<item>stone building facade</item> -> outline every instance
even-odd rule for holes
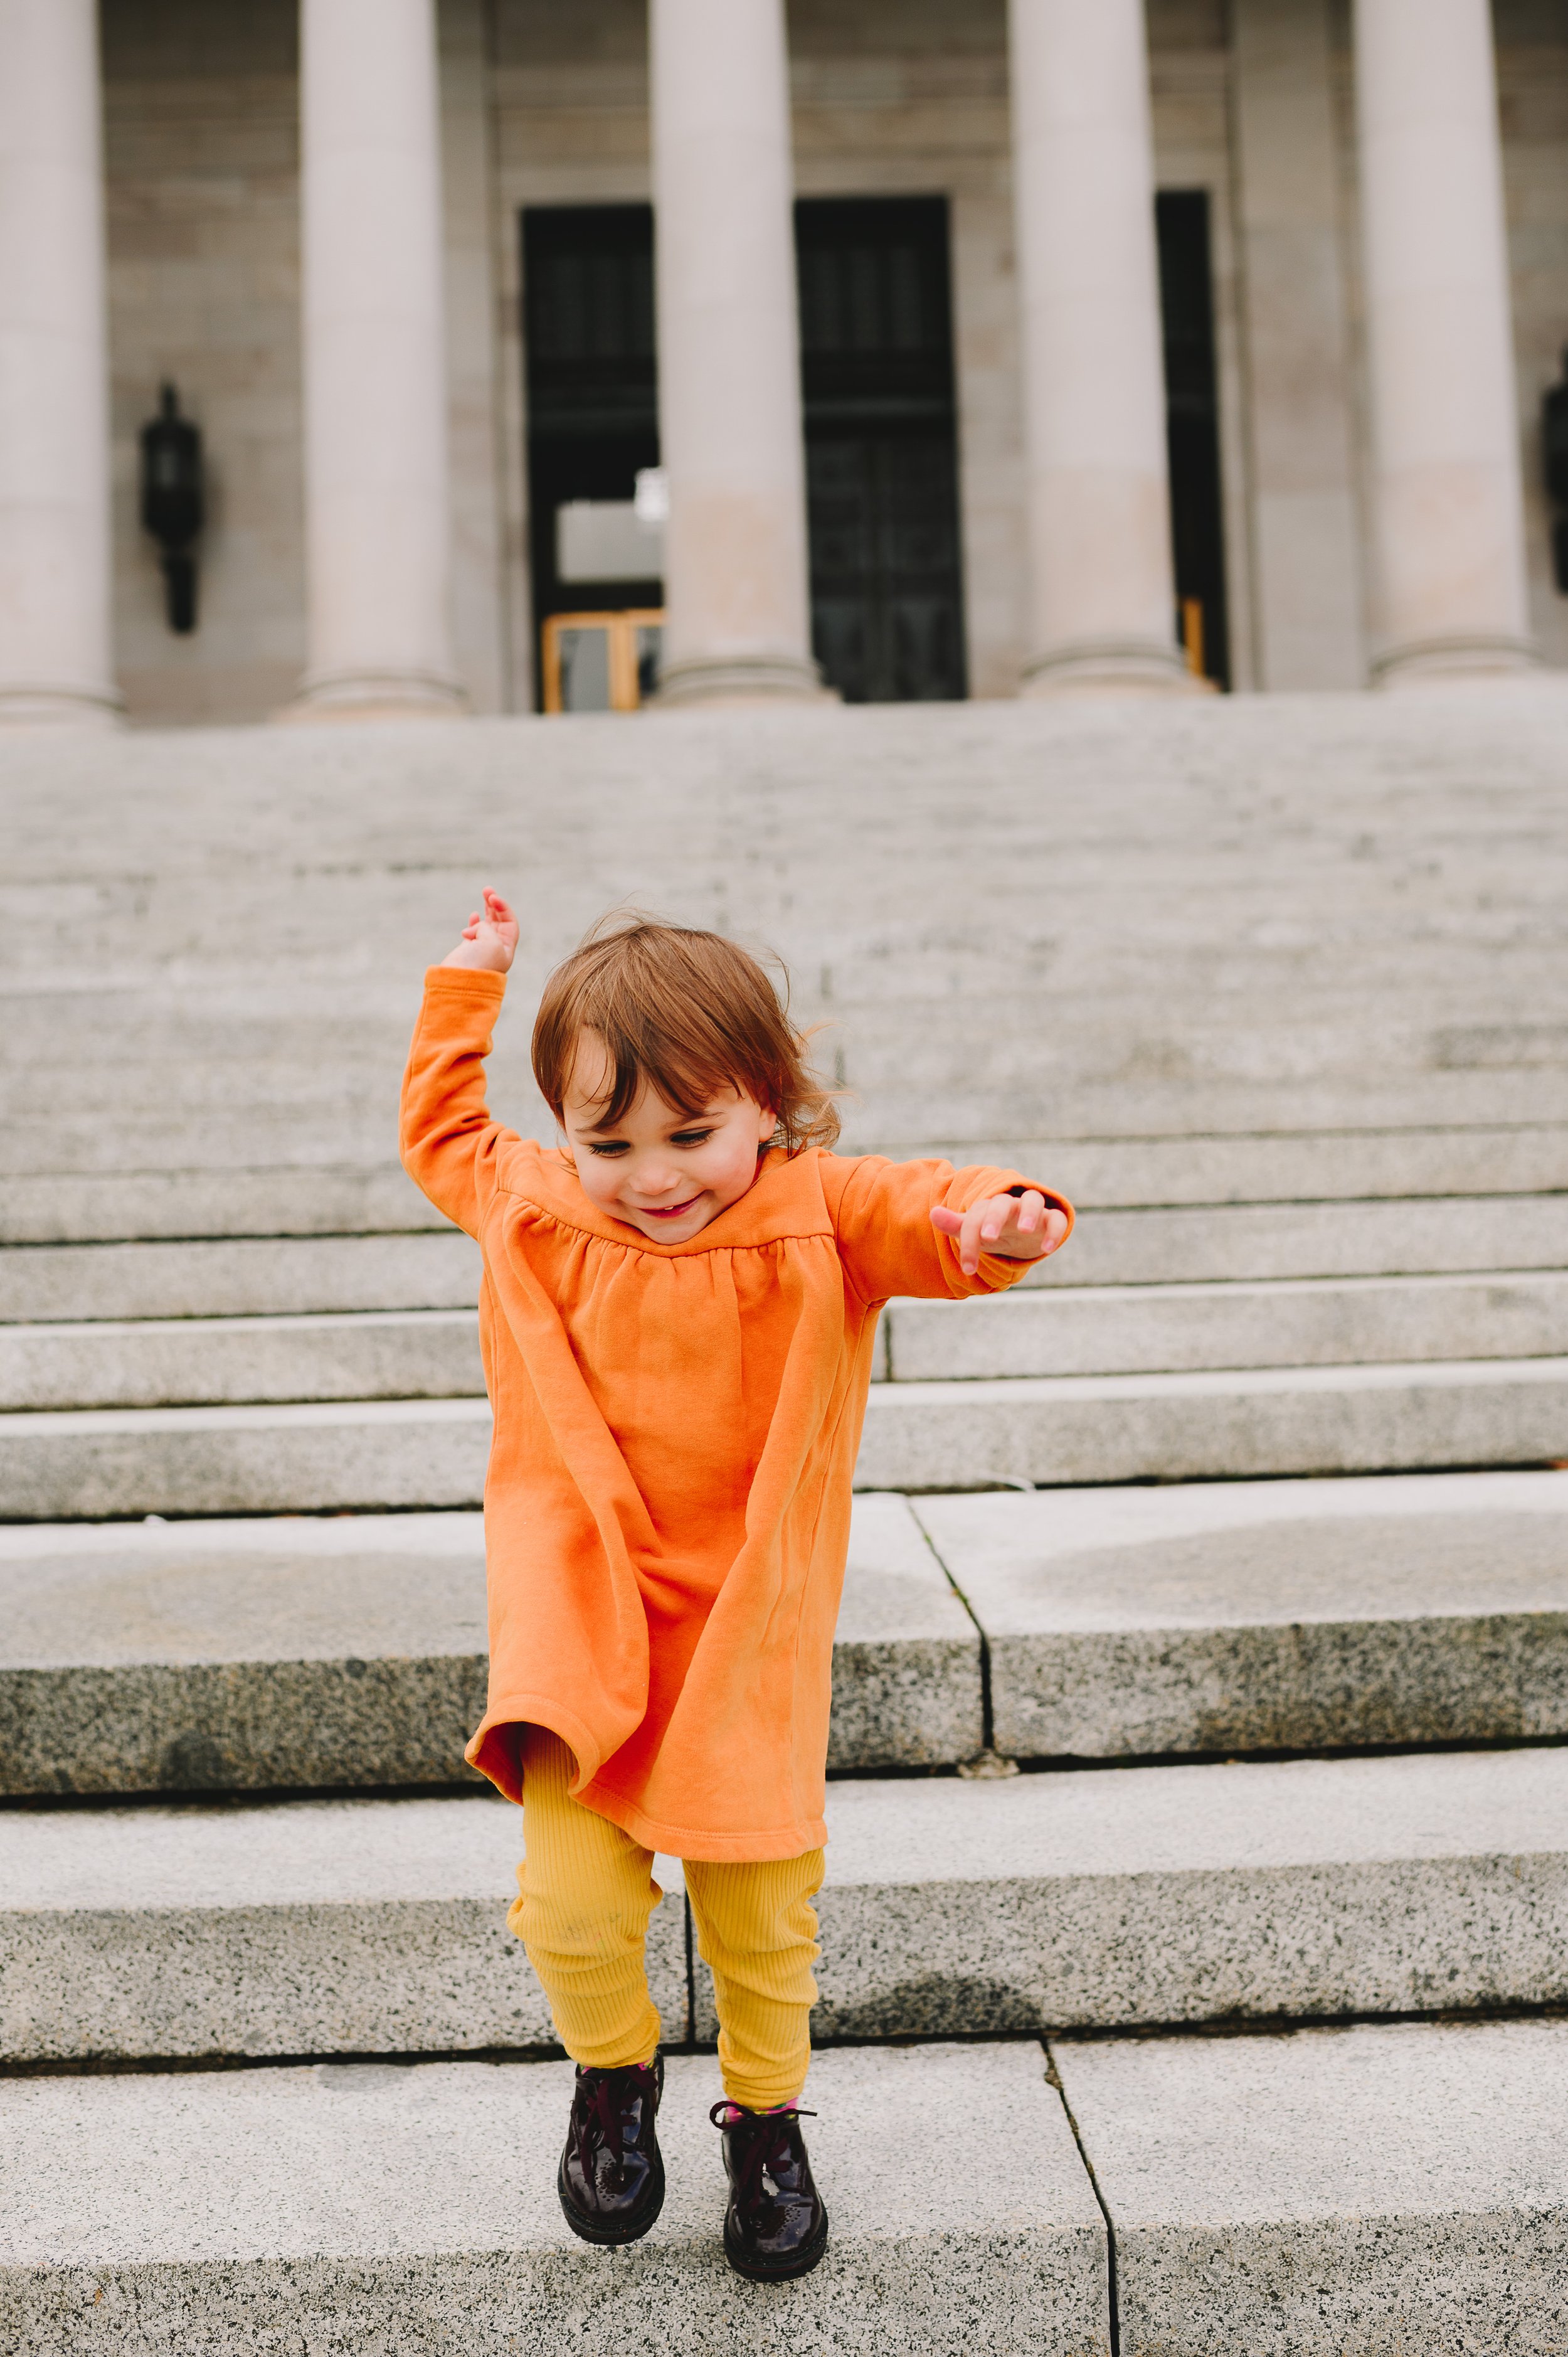
[[[1568,336],[1568,16],[1548,0],[0,0],[0,712],[168,723],[251,722],[290,711],[536,708],[549,518],[537,515],[544,373],[529,343],[525,253],[590,285],[604,241],[657,257],[656,431],[670,510],[661,596],[671,692],[809,693],[834,597],[857,630],[855,597],[930,597],[831,580],[833,502],[951,503],[947,588],[961,650],[888,692],[1002,695],[1077,683],[1183,686],[1183,628],[1197,604],[1208,670],[1240,690],[1333,689],[1452,669],[1568,664],[1568,600],[1554,580],[1538,421]],[[881,378],[807,342],[802,409],[789,222],[827,286],[930,261],[943,351],[884,350]],[[170,630],[156,548],[139,522],[139,436],[166,381],[202,431],[208,479],[196,630]],[[1188,426],[1177,426],[1173,353],[1197,354]],[[1166,490],[1197,516],[1172,573]],[[568,431],[577,394],[569,368],[554,390]],[[896,444],[904,491],[872,480]],[[607,479],[588,496],[626,507],[634,487]],[[590,207],[580,252],[557,232]],[[1183,561],[1208,570],[1184,604]],[[920,478],[906,428],[920,410]]]

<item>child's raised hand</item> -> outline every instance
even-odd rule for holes
[[[1030,1189],[1020,1197],[1000,1195],[981,1200],[961,1214],[942,1205],[931,1207],[931,1222],[940,1233],[957,1239],[960,1265],[965,1275],[975,1275],[983,1252],[1028,1262],[1053,1253],[1069,1232],[1068,1218],[1058,1208],[1047,1205],[1041,1192]]]
[[[470,915],[460,942],[442,962],[444,965],[482,969],[502,973],[509,971],[517,949],[520,930],[518,920],[507,902],[489,887],[482,893],[483,908]]]

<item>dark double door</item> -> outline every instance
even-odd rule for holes
[[[813,648],[828,682],[850,702],[961,697],[965,687],[945,200],[803,200],[797,209]],[[555,511],[567,500],[629,500],[638,471],[658,462],[651,210],[644,205],[529,209],[522,221],[528,386],[531,558],[537,622],[556,612],[657,603],[659,583],[563,583],[557,572]]]

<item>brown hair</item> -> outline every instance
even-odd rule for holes
[[[688,1119],[701,1115],[719,1088],[731,1085],[776,1114],[775,1143],[792,1155],[809,1145],[832,1146],[840,1128],[832,1092],[818,1084],[806,1065],[807,1039],[790,1025],[785,1002],[757,959],[723,935],[618,912],[599,923],[547,980],[534,1026],[532,1068],[544,1100],[560,1120],[581,1031],[590,1028],[603,1039],[613,1069],[613,1086],[599,1105],[607,1127],[621,1122],[645,1085]]]

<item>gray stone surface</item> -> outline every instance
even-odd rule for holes
[[[943,1137],[925,1128],[918,1137],[885,1137],[856,1122],[845,1146],[909,1158],[921,1155],[1032,1168],[1048,1157],[1050,1178],[1083,1210],[1192,1209],[1202,1217],[1216,1206],[1296,1220],[1376,1198],[1423,1238],[1423,1196],[1469,1201],[1484,1220],[1487,1197],[1537,1203],[1530,1220],[1552,1218],[1524,1189],[1568,1189],[1568,1125],[1529,1122],[1499,1127],[1226,1136],[1210,1135],[1110,1140],[1065,1138],[1042,1116],[1039,1135]],[[383,1140],[380,1157],[362,1167],[247,1161],[227,1169],[179,1168],[14,1174],[0,1184],[0,1239],[20,1245],[88,1243],[99,1239],[252,1240],[428,1230],[432,1208],[387,1154]],[[1086,1234],[1055,1268],[1062,1280],[1075,1262],[1088,1283],[1112,1280]],[[1179,1271],[1188,1275],[1326,1274],[1340,1266],[1214,1268],[1199,1249],[1198,1264]],[[1533,1261],[1532,1250],[1487,1253],[1488,1263]],[[1128,1255],[1141,1260],[1145,1247],[1133,1242]]]
[[[1568,1455],[1568,1359],[1412,1365],[879,1384],[872,1392],[856,1475],[859,1486],[915,1491],[981,1488],[1019,1480],[1059,1484],[1543,1464]]]
[[[454,1229],[425,1233],[237,1236],[219,1240],[0,1247],[0,1320],[47,1322],[297,1315],[306,1313],[473,1308],[478,1298],[479,1259],[477,1244]]]
[[[0,1792],[95,1793],[435,1782],[468,1778],[462,1749],[483,1711],[488,1681],[482,1527],[478,1514],[319,1517],[284,1516],[214,1523],[0,1527]]]
[[[1528,1360],[1389,1366],[874,1385],[855,1478],[858,1489],[918,1492],[989,1487],[1024,1480],[1047,1484],[1542,1464],[1568,1454],[1568,1360]],[[490,1414],[482,1397],[242,1406],[52,1411],[0,1417],[0,1519],[54,1521],[145,1514],[209,1514],[478,1506],[481,1499]]]
[[[1376,2025],[1275,2036],[1053,2043],[1052,2054],[1113,2226],[1122,2352],[1134,2357],[1550,2357],[1568,2344],[1568,2022],[1545,2020],[1463,2025]]]
[[[1568,1997],[1568,1752],[1530,1750],[1022,1777],[991,1783],[953,1779],[837,1781],[831,1787],[817,2035],[859,2039],[1553,2003]],[[521,1830],[510,1805],[478,1793],[469,1797],[0,1811],[0,2044],[12,2058],[424,2051],[537,2044],[552,2036],[542,1998],[504,1925]],[[684,1948],[677,1910],[655,1914],[651,1972],[671,2035],[684,2017]],[[705,1970],[698,1988],[697,2035],[715,2032]]]
[[[50,1170],[12,1174],[0,1184],[0,1242],[27,1248],[141,1239],[176,1242],[331,1235],[355,1232],[420,1232],[429,1229],[432,1207],[390,1155],[390,1144],[383,1140],[380,1155],[366,1167],[247,1163],[226,1170],[181,1168],[81,1174]]]
[[[1466,1740],[1568,1734],[1568,1483],[1552,1472],[1312,1481],[920,1498],[914,1509],[988,1636],[994,1743],[1011,1757],[1099,1756]]]
[[[897,1301],[886,1313],[890,1377],[898,1382],[1129,1372],[1550,1357],[1568,1351],[1568,1273],[1543,1270],[1504,1274],[1310,1279],[1261,1282],[1037,1289],[963,1303]]]
[[[490,1435],[489,1404],[483,1397],[434,1400],[48,1412],[0,1418],[0,1519],[92,1520],[120,1515],[266,1513],[335,1510],[475,1507],[480,1503]]]
[[[467,1777],[462,1749],[484,1709],[487,1664],[482,1528],[478,1514],[270,1518],[148,1524],[0,1526],[0,1792],[113,1793],[424,1782]],[[839,1769],[966,1760],[982,1747],[979,1636],[901,1499],[856,1499],[835,1662],[830,1764]]]
[[[167,2348],[185,2357],[282,2357],[285,2351],[433,2352],[500,2357],[521,2349],[607,2357],[659,2350],[682,2357],[777,2357],[780,2350],[846,2357],[1108,2357],[1104,2226],[1037,2045],[823,2053],[812,2067],[811,2147],[832,2222],[827,2258],[802,2284],[756,2287],[732,2276],[719,2246],[724,2177],[705,2108],[720,2090],[711,2060],[672,2058],[660,2125],[670,2189],[662,2217],[647,2240],[619,2254],[575,2243],[561,2218],[553,2184],[570,2089],[565,2064],[328,2065],[298,2070],[0,2083],[0,2121],[21,2199],[0,2218],[0,2333],[41,2357]],[[998,2171],[997,2149],[1027,2150],[1026,2174]],[[929,2167],[931,2127],[940,2122],[943,2167]]]
[[[401,745],[381,730],[343,745],[245,730],[137,737],[87,756],[40,743],[8,753],[0,790],[8,856],[5,1060],[16,1084],[11,1163],[20,1179],[155,1171],[384,1168],[392,1158],[379,1073],[402,1057],[417,961],[450,931],[452,904],[482,871],[528,878],[519,999],[601,908],[636,891],[684,916],[750,926],[792,963],[800,1014],[837,1021],[856,1135],[880,1144],[1053,1135],[1087,1144],[1165,1133],[1196,1172],[1215,1134],[1275,1140],[1302,1195],[1346,1191],[1313,1170],[1357,1150],[1302,1132],[1483,1127],[1560,1125],[1561,816],[1555,796],[1562,697],[1528,689],[1503,712],[1412,699],[1230,700],[1199,715],[1037,711],[1006,705],[769,716],[708,714],[623,732],[519,720]],[[944,825],[957,780],[986,782],[972,864],[955,858]],[[497,1102],[530,1119],[519,1025],[507,1023]],[[1001,1035],[990,1014],[1003,993],[1041,1010],[1048,989],[1051,1019]],[[40,1101],[40,1072],[74,1072],[73,1102]],[[1468,1182],[1433,1175],[1450,1148],[1436,1146],[1423,1187],[1453,1193]],[[346,892],[368,915],[351,940],[336,920]],[[1362,1168],[1352,1192],[1382,1192]]]
[[[1401,1200],[1232,1201],[1156,1209],[1099,1208],[1091,1193],[1068,1250],[1055,1256],[1024,1280],[1053,1291],[1088,1286],[1273,1280],[1450,1272],[1560,1268],[1568,1265],[1568,1196],[1493,1193],[1423,1199],[1422,1172],[1413,1165],[1406,1174],[1409,1191]],[[1500,1137],[1491,1146],[1500,1158],[1509,1149]],[[1234,1141],[1236,1153],[1262,1141]],[[1446,1143],[1477,1145],[1457,1133]],[[1412,1152],[1422,1141],[1413,1135],[1405,1142]]]
[[[1563,2001],[1568,1995],[1568,1750],[1546,1749],[1044,1773],[995,1781],[838,1781],[830,1789],[817,2034],[859,2038],[1407,2011]],[[698,1990],[698,2033],[714,2033],[706,1971]]]
[[[237,1230],[231,1237],[162,1242],[0,1245],[0,1319],[17,1321],[283,1315],[473,1306],[478,1287],[478,1248],[459,1232],[291,1234],[294,1212],[284,1200],[263,1207],[231,1199],[219,1214]],[[1152,1210],[1097,1209],[1092,1190],[1071,1246],[1038,1272],[1047,1288],[1555,1267],[1568,1265],[1568,1194],[1466,1196],[1420,1200],[1421,1170],[1406,1173],[1414,1200],[1315,1203],[1222,1202]],[[1058,1154],[1089,1152],[1015,1140],[997,1143],[995,1158],[1031,1167],[1045,1155],[1056,1177]],[[1489,1141],[1493,1157],[1519,1151],[1519,1133]],[[259,1216],[281,1232],[247,1235],[244,1224]],[[1146,1182],[1156,1189],[1165,1181],[1155,1157]],[[1406,1140],[1407,1152],[1428,1143],[1418,1134]],[[309,1173],[279,1174],[280,1178],[308,1182]],[[1261,1141],[1237,1140],[1238,1157]]]
[[[148,1321],[0,1325],[0,1410],[88,1407],[134,1408],[177,1405],[473,1396],[485,1390],[474,1308],[456,1308],[280,1317],[173,1318]]]
[[[919,1766],[966,1760],[981,1749],[983,1738],[979,1635],[903,1498],[871,1494],[855,1498],[843,1596],[833,1652],[833,1706],[829,1753],[830,1769]]]
[[[9,2060],[422,2052],[535,2047],[555,2042],[544,1996],[505,1920],[522,1849],[521,1812],[478,1792],[458,1798],[294,1802],[283,1806],[188,1805],[0,1812],[0,2048]],[[665,1901],[650,1923],[649,1983],[671,2040],[685,2036],[687,2001],[682,1906]]]

